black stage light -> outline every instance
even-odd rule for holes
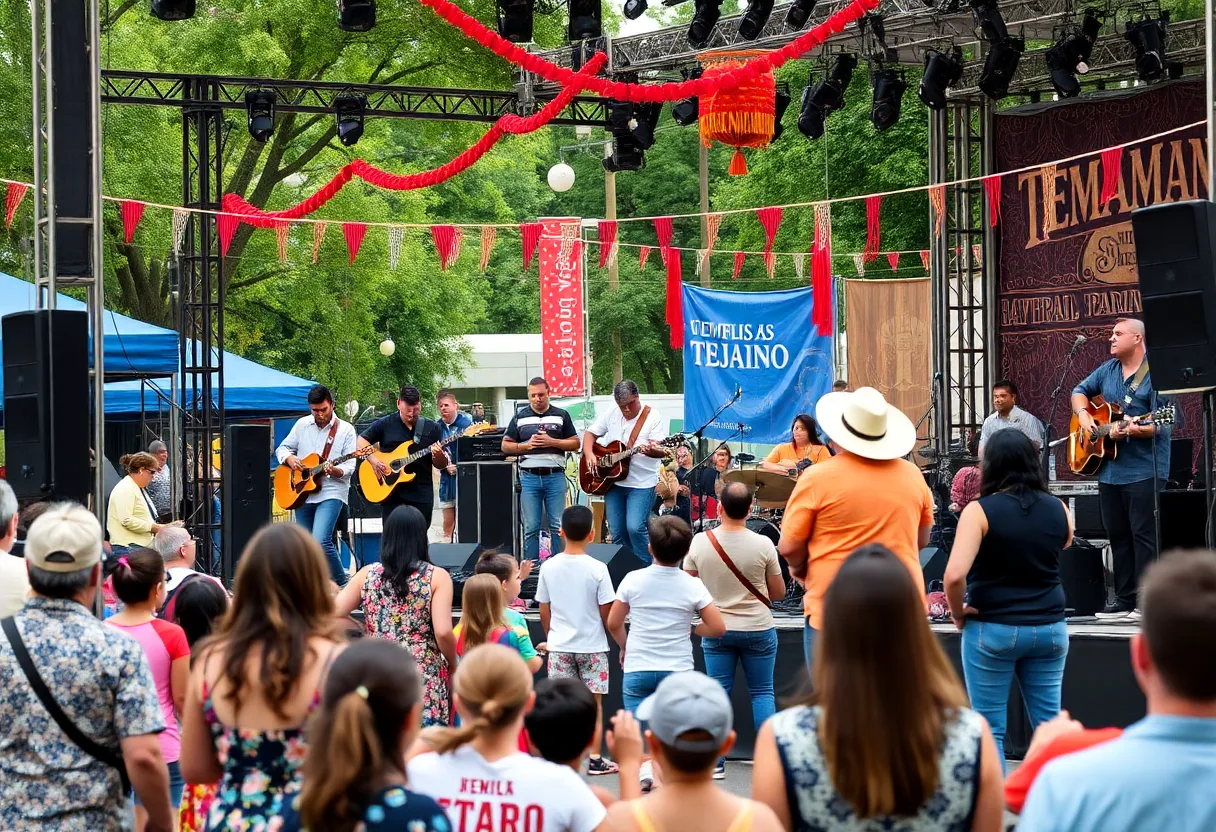
[[[250,134],[255,140],[263,143],[270,139],[274,132],[274,107],[275,95],[273,91],[267,90],[248,90],[245,95],[245,100],[248,118],[248,129]]]
[[[788,7],[785,21],[787,26],[796,30],[803,28],[809,19],[816,5],[816,0],[795,0]]]
[[[990,43],[996,43],[1005,39],[1008,35],[1007,28],[997,4],[996,0],[970,0],[975,25],[980,29],[983,39]]]
[[[1046,60],[1050,75],[1051,82],[1058,96],[1062,98],[1076,97],[1080,91],[1080,85],[1076,75],[1085,64],[1079,59],[1079,42],[1085,39],[1076,33],[1064,36],[1046,52]]]
[[[721,14],[720,8],[722,0],[695,0],[695,11],[687,33],[687,41],[695,48],[700,49],[705,47],[708,43]]]
[[[1010,84],[1016,71],[1025,46],[1024,40],[1018,36],[1006,35],[1003,39],[991,45],[978,82],[979,88],[992,99],[999,100],[1008,94]]]
[[[645,162],[643,148],[626,132],[622,135],[614,135],[613,144],[613,151],[611,156],[604,158],[602,163],[605,170],[609,172],[635,171],[640,170],[644,167]]]
[[[569,0],[568,41],[575,42],[591,38],[599,38],[602,33],[601,19],[602,13],[600,0]]]
[[[1104,16],[1098,10],[1091,8],[1085,8],[1083,16],[1083,20],[1081,26],[1081,33],[1088,41],[1091,49],[1097,38],[1102,26]],[[1084,57],[1087,61],[1090,53],[1087,52]]]
[[[738,32],[740,37],[749,41],[754,40],[759,36],[770,16],[774,5],[774,0],[749,0],[747,7],[740,22]]]
[[[363,134],[365,111],[367,104],[367,100],[364,96],[350,94],[336,97],[334,101],[338,138],[341,144],[348,147],[356,144]]]
[[[694,96],[673,102],[671,110],[673,118],[679,126],[688,126],[697,123],[699,116],[699,98]],[[684,82],[700,78],[703,73],[702,67],[684,68],[681,72]]]
[[[655,101],[655,103],[640,103],[633,106],[633,117],[629,123],[629,131],[642,149],[649,149],[655,142],[655,131],[661,114],[662,104]]]
[[[798,127],[801,132],[808,137],[814,139],[821,137],[824,131],[824,123],[830,113],[842,107],[844,103],[844,92],[851,81],[853,69],[857,66],[856,56],[846,53],[840,53],[836,57],[827,77],[815,85],[806,87],[803,92]]]
[[[623,13],[626,18],[632,20],[639,18],[647,9],[648,5],[647,0],[626,0],[623,9]]]
[[[961,78],[963,70],[960,51],[956,46],[950,54],[933,49],[927,50],[925,54],[925,67],[918,91],[918,96],[923,103],[931,109],[940,110],[946,106],[946,89],[956,83]]]
[[[792,100],[787,87],[783,89],[779,87],[776,91],[775,96],[775,113],[774,132],[770,143],[775,142],[781,137],[783,130],[782,119]]]
[[[877,131],[882,132],[895,125],[899,120],[903,95],[907,87],[907,83],[902,72],[893,68],[884,68],[873,73],[873,101],[871,115],[871,122]]]
[[[151,0],[150,14],[158,19],[168,21],[174,21],[192,18],[196,10],[195,0]]]
[[[610,100],[607,103],[607,117],[609,130],[614,133],[629,132],[630,124],[634,117],[634,105],[630,102]]]
[[[1160,78],[1166,68],[1165,54],[1166,28],[1169,18],[1168,12],[1162,12],[1159,18],[1153,19],[1146,17],[1136,23],[1128,23],[1125,30],[1125,38],[1133,44],[1137,54],[1136,61],[1137,75],[1143,80],[1148,81]]]
[[[341,30],[355,32],[367,31],[374,27],[376,22],[376,6],[374,0],[338,0],[338,25]]]
[[[510,42],[517,43],[531,42],[533,38],[533,22],[534,0],[496,0],[497,16],[497,26],[499,35]]]

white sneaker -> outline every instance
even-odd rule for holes
[[[648,793],[652,790],[654,783],[651,761],[642,762],[639,768],[639,784],[643,793]]]
[[[1122,619],[1120,623],[1126,623],[1140,625],[1142,618],[1142,611],[1138,608],[1130,612]]]

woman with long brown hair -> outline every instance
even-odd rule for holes
[[[815,464],[831,458],[831,452],[820,440],[817,426],[813,418],[807,414],[798,414],[794,419],[791,426],[791,441],[776,446],[760,464],[763,469],[771,472],[796,476],[806,464]]]
[[[963,688],[928,625],[923,604],[905,565],[883,546],[871,545],[858,549],[842,566],[825,595],[823,626],[816,645],[812,675],[814,693],[809,703],[778,713],[766,723],[757,740],[753,776],[753,797],[771,806],[789,831],[884,829],[888,823],[910,832],[968,829],[980,832],[999,832],[1003,816],[1001,767],[990,730],[982,717],[967,707]]]
[[[233,603],[217,634],[198,648],[187,694],[182,741],[181,770],[188,783],[220,783],[210,810],[209,830],[260,828],[280,816],[285,799],[299,790],[300,767],[305,757],[304,722],[319,702],[318,692],[331,659],[340,651],[338,622],[333,618],[328,586],[328,568],[320,547],[301,527],[284,522],[265,527],[256,534],[243,551],[235,578]]]

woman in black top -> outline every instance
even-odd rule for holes
[[[945,575],[945,586],[953,620],[962,633],[962,659],[967,690],[972,706],[988,720],[1003,761],[1009,685],[1016,674],[1033,729],[1060,712],[1062,679],[1068,646],[1064,595],[1059,572],[1061,553],[1072,541],[1072,518],[1066,506],[1047,492],[1035,445],[1017,429],[995,433],[985,446],[981,472],[981,497],[964,508]]]

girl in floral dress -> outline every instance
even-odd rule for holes
[[[298,525],[280,522],[259,530],[242,553],[236,575],[233,605],[216,636],[202,644],[192,672],[184,718],[181,767],[186,782],[202,784],[219,782],[209,813],[208,830],[271,832],[280,826],[283,806],[300,788],[300,768],[307,752],[302,726],[318,702],[318,693],[331,660],[342,648],[328,590],[328,567],[318,544]]]
[[[366,635],[394,641],[412,654],[424,681],[421,724],[425,727],[450,725],[449,673],[456,663],[456,643],[452,623],[452,581],[448,572],[428,562],[427,522],[418,510],[410,506],[398,506],[384,523],[380,549],[380,563],[370,564],[359,571],[339,594],[335,602],[336,613],[345,618],[362,603],[364,614],[364,627]]]

